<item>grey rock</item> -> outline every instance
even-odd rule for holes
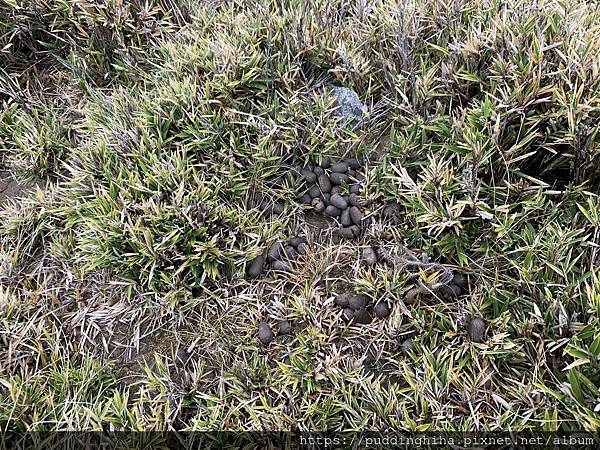
[[[351,89],[344,87],[336,87],[332,89],[332,94],[335,99],[335,105],[337,109],[335,115],[343,119],[353,121],[353,122],[361,120],[366,109],[360,100],[357,93]]]

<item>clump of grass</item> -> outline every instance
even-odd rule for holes
[[[9,160],[13,169],[20,178],[27,179],[37,179],[49,176],[54,176],[61,171],[61,162],[66,159],[73,145],[74,135],[64,118],[60,118],[60,112],[50,106],[43,106],[25,110],[18,108],[16,104],[12,104],[0,114],[0,135],[5,137],[0,143],[0,151],[5,159]]]

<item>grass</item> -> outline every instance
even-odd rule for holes
[[[39,186],[0,201],[0,427],[4,430],[287,430],[407,429],[412,430],[597,430],[600,426],[600,270],[600,62],[600,11],[592,2],[467,0],[462,2],[274,2],[110,1],[102,2],[6,0],[0,4],[0,161],[2,172]],[[368,155],[363,203],[371,222],[359,240],[338,242],[326,231],[315,231],[297,200],[301,188],[291,168],[333,157]],[[439,274],[433,270],[410,273],[400,262],[409,253],[419,259],[467,273],[471,291],[453,300],[423,294],[413,305],[405,299],[415,277],[432,284]],[[254,281],[243,275],[250,261],[273,243],[301,233],[308,237],[310,250],[287,272],[270,272]],[[347,325],[333,302],[334,295],[349,289],[390,303],[392,316],[368,325]],[[337,118],[329,90],[333,85],[354,88],[369,111],[357,128]],[[272,326],[285,317],[293,322],[293,332],[263,347],[257,339],[258,322],[267,319]],[[481,345],[469,341],[465,324],[476,315],[487,321],[487,337]],[[369,244],[390,257],[371,268],[362,264],[359,254]],[[385,219],[382,210],[394,201],[401,212],[396,223]],[[411,336],[417,351],[404,355],[400,344]],[[269,207],[255,207],[259,193]]]

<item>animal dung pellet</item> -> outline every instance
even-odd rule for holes
[[[253,259],[251,263],[248,271],[248,275],[252,278],[255,278],[259,276],[263,273],[265,262],[265,257],[262,255],[260,255]]]
[[[258,328],[258,336],[261,343],[265,345],[269,344],[273,339],[273,333],[268,323],[264,321],[261,321]]]
[[[385,318],[389,316],[390,314],[390,309],[384,301],[380,301],[373,307],[373,311],[376,316],[380,318]]]
[[[468,327],[468,331],[470,338],[472,342],[479,343],[483,342],[485,336],[486,330],[486,325],[484,320],[479,317],[475,317],[470,320]]]

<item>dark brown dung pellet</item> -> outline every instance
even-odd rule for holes
[[[373,311],[377,317],[384,318],[389,316],[390,314],[390,309],[385,302],[381,301],[380,301],[373,307]]]
[[[323,193],[330,192],[331,188],[332,187],[330,178],[326,175],[320,175],[318,178],[318,184],[320,189]]]
[[[449,284],[451,285],[445,285],[440,288],[440,293],[443,297],[450,298],[456,298],[461,295],[461,288],[454,284]]]
[[[338,236],[345,239],[352,239],[354,236],[353,230],[349,227],[343,227],[345,228],[340,228],[336,229],[334,233]]]
[[[350,193],[356,194],[360,193],[361,187],[358,183],[354,183],[350,185],[349,188]]]
[[[350,207],[350,216],[354,224],[359,225],[361,223],[363,216],[361,212],[358,207],[354,206]]]
[[[303,168],[305,169],[302,169],[301,173],[304,179],[309,183],[313,183],[316,181],[317,177],[317,175],[312,171],[307,168]]]
[[[397,203],[392,203],[384,208],[382,214],[385,219],[392,220],[398,219],[400,215],[400,205]]]
[[[420,289],[415,287],[415,288],[410,289],[405,295],[404,302],[405,304],[410,305],[415,303],[420,293]]]
[[[306,241],[307,240],[303,237],[297,236],[296,237],[292,237],[289,241],[289,245],[291,245],[294,247],[298,247],[301,243],[305,243]]]
[[[316,198],[320,197],[321,193],[319,186],[313,185],[308,191],[308,195],[312,198]]]
[[[360,227],[356,225],[352,225],[349,229],[354,237],[356,237],[360,236],[361,231]]]
[[[291,323],[287,320],[281,320],[279,323],[279,334],[288,334],[291,330]]]
[[[284,206],[281,202],[277,202],[277,201],[273,203],[271,210],[274,215],[279,215],[283,213],[284,211]]]
[[[258,256],[252,260],[252,262],[248,271],[248,275],[253,278],[255,278],[261,275],[264,269],[265,261],[264,255],[260,255]]]
[[[360,168],[362,164],[360,163],[362,162],[357,159],[350,159],[346,161],[351,169],[356,169]]]
[[[343,162],[338,162],[332,165],[331,168],[332,172],[343,173],[345,173],[348,169],[348,165],[347,163],[342,161]]]
[[[330,198],[330,204],[334,206],[341,210],[344,210],[348,205],[347,203],[341,195],[337,194],[332,194]]]
[[[324,214],[329,216],[332,217],[337,217],[339,216],[341,211],[336,207],[332,205],[330,205],[325,209]]]
[[[290,245],[289,245],[284,248],[284,250],[287,257],[287,258],[292,259],[296,256],[297,253],[294,247]]]
[[[269,249],[267,254],[269,261],[273,261],[279,259],[281,252],[283,249],[282,244],[279,242],[275,242]]]
[[[307,250],[308,247],[306,243],[300,243],[297,248],[297,252],[300,254],[306,254]]]
[[[325,172],[323,168],[319,166],[318,166],[313,169],[314,174],[318,176],[323,175]]]
[[[312,198],[309,194],[305,194],[301,196],[299,200],[301,204],[310,205]]]
[[[414,343],[412,339],[408,338],[402,342],[401,346],[403,353],[408,355],[409,354],[415,351],[415,347]]]
[[[475,317],[469,322],[468,331],[470,338],[472,342],[479,343],[483,342],[485,336],[486,330],[486,325],[484,320],[479,317]]]
[[[281,271],[286,272],[291,270],[290,266],[287,262],[280,260],[276,260],[271,263],[272,270]]]
[[[340,294],[335,297],[334,302],[337,306],[344,308],[348,307],[349,302],[348,301],[348,296],[345,294]]]
[[[467,277],[463,274],[457,271],[454,275],[452,282],[454,284],[461,288],[463,290],[467,290],[468,288],[468,282]]]
[[[355,193],[350,193],[348,197],[348,202],[350,206],[360,207],[360,200],[359,196]]]
[[[348,306],[353,309],[357,310],[366,306],[368,302],[369,298],[366,295],[362,294],[356,294],[358,295],[353,295],[348,297]]]
[[[372,319],[372,317],[368,310],[362,308],[354,312],[354,322],[361,324],[367,324],[371,323]]]
[[[342,212],[340,216],[340,221],[341,225],[345,227],[348,227],[353,224],[350,216],[350,212],[349,208],[345,208]]]
[[[320,166],[325,169],[329,168],[331,165],[331,159],[329,156],[325,156],[322,160]]]
[[[262,344],[266,345],[270,343],[273,339],[273,333],[268,323],[264,321],[261,321],[258,328],[258,332],[259,340],[260,340]]]
[[[343,183],[348,181],[348,176],[345,174],[333,172],[334,173],[331,173],[329,180],[330,178],[331,183],[339,185]]]
[[[330,190],[331,195],[337,194],[341,194],[343,190],[341,186],[337,185],[333,186],[332,187],[331,192]]]
[[[344,308],[343,312],[343,316],[345,320],[349,321],[353,319],[354,315],[354,310],[353,310],[349,308]]]

